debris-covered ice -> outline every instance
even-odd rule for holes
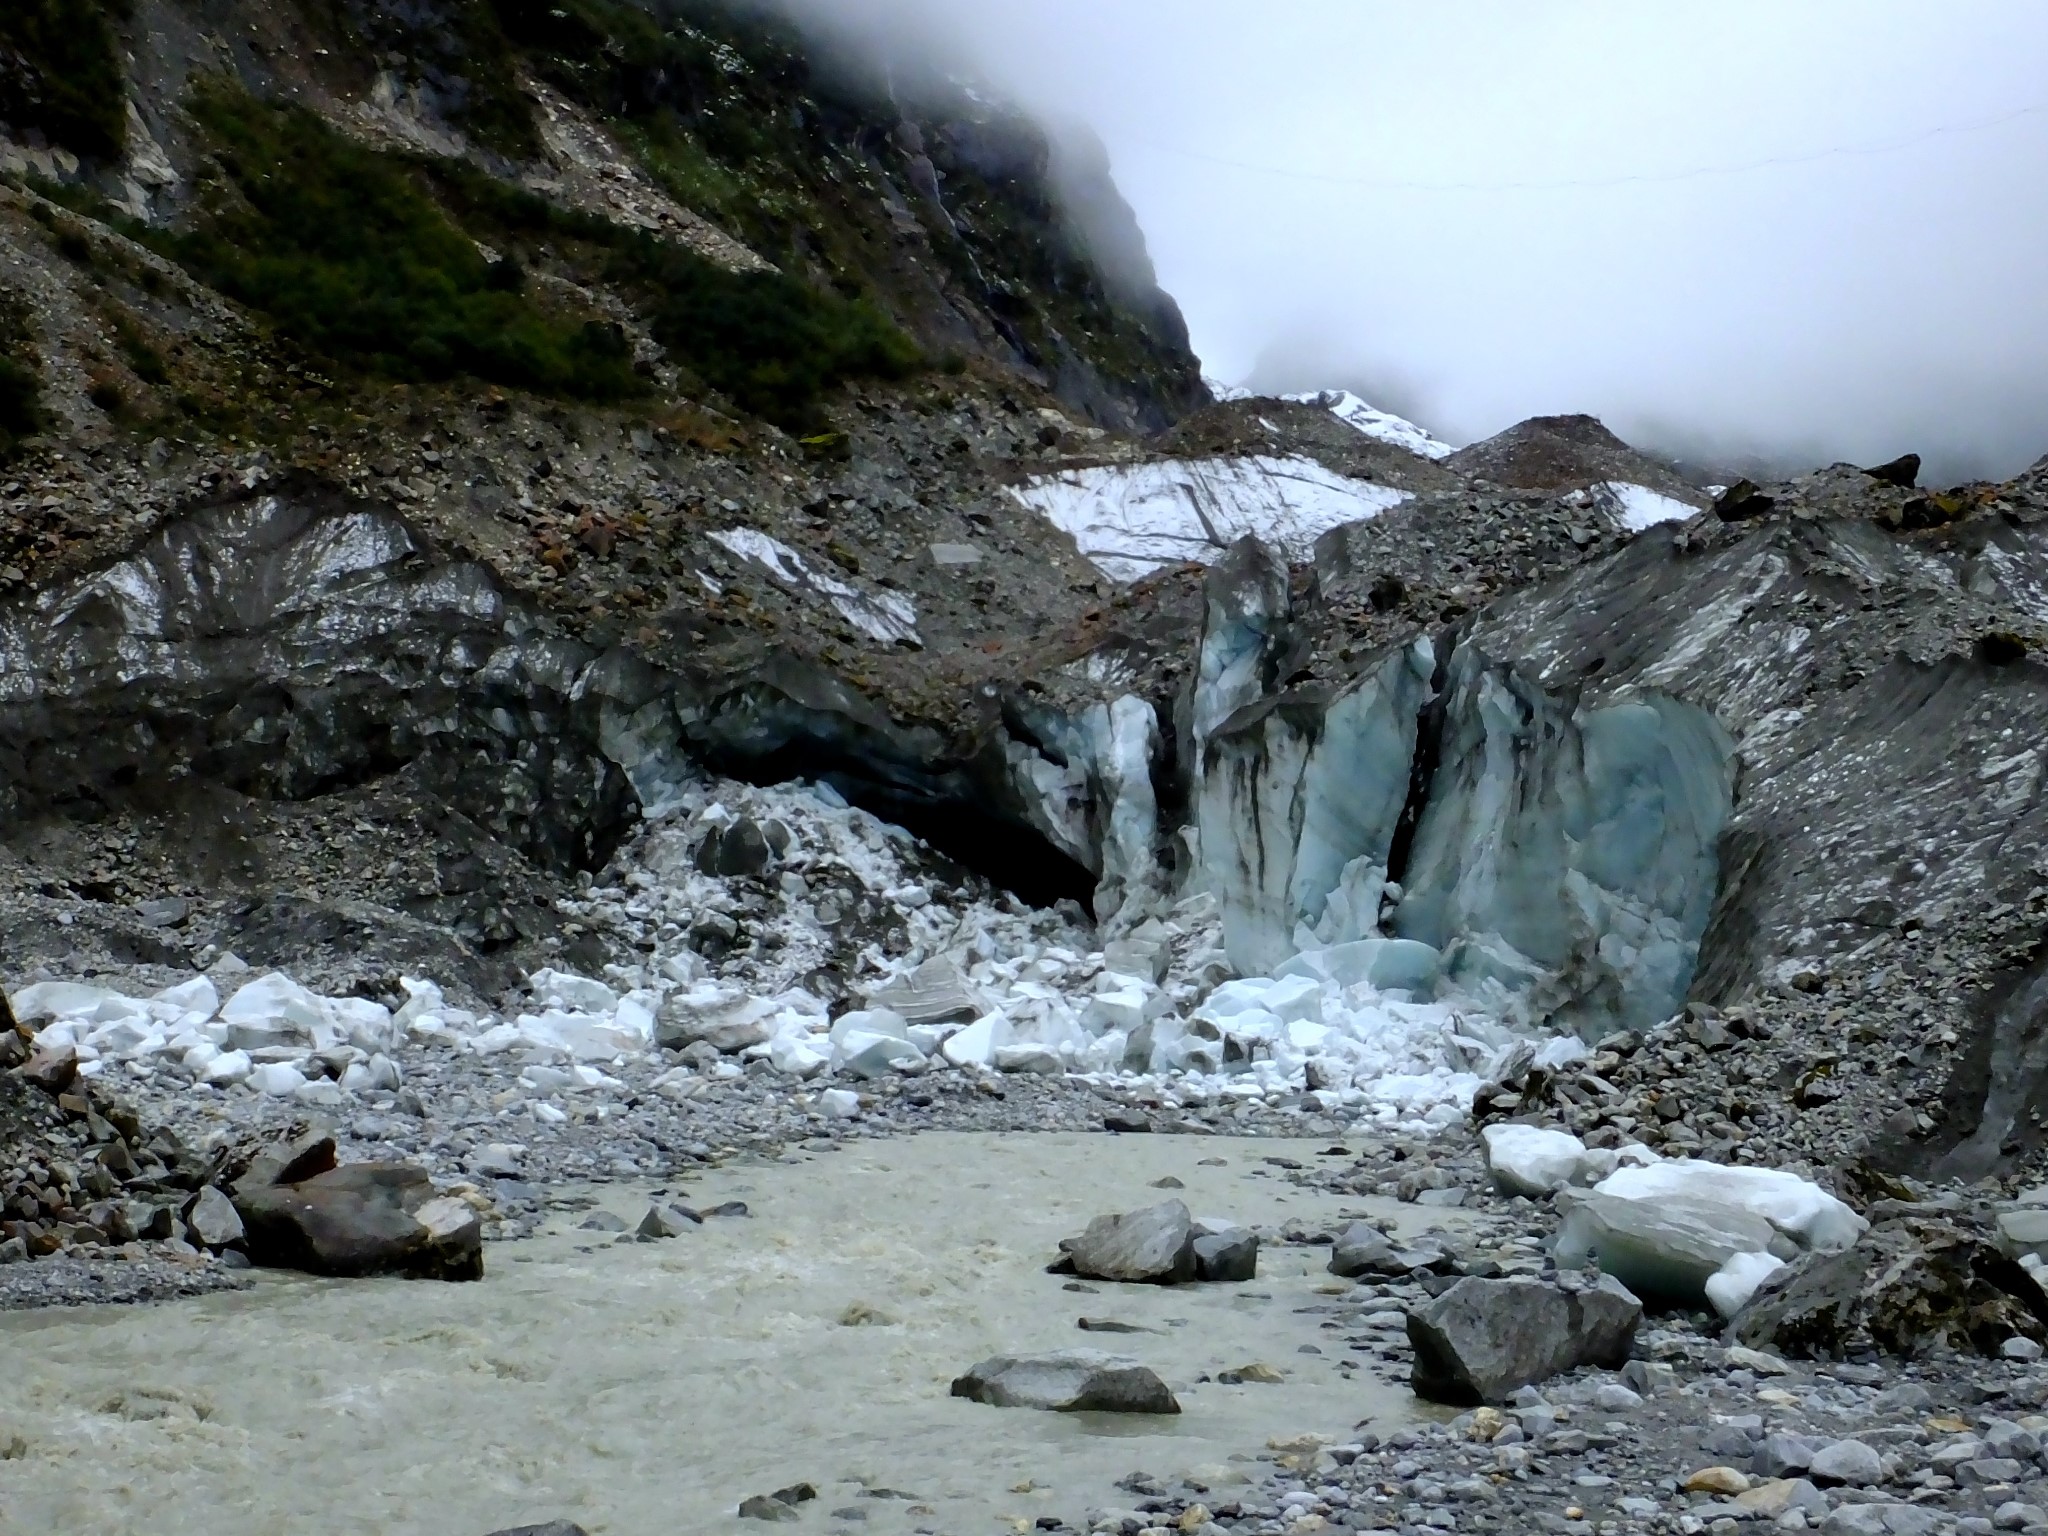
[[[1073,537],[1080,551],[1115,580],[1132,581],[1166,565],[1186,562],[1213,563],[1235,540],[1252,533],[1279,546],[1291,560],[1307,560],[1318,537],[1336,527],[1372,518],[1409,499],[1408,492],[1340,475],[1305,457],[1248,456],[1091,467],[1035,478],[1010,492],[1019,502]]]
[[[406,1049],[430,1041],[503,1062],[506,1073],[540,1094],[612,1083],[625,1063],[666,1051],[681,1059],[656,1084],[756,1067],[797,1079],[850,1081],[943,1069],[1141,1079],[1184,1102],[1292,1098],[1371,1123],[1423,1129],[1462,1119],[1478,1086],[1523,1039],[1500,1021],[1436,989],[1434,956],[1406,941],[1364,940],[1299,955],[1267,977],[1232,977],[1222,949],[1219,904],[1206,892],[1165,905],[1144,920],[1099,932],[1073,911],[1034,910],[949,866],[902,829],[846,804],[831,788],[694,782],[618,856],[602,880],[563,907],[567,915],[610,932],[645,958],[594,977],[543,968],[498,1011],[458,1006],[432,978],[405,978],[403,999],[321,998],[280,973],[246,979],[224,997],[208,975],[145,999],[69,982],[23,988],[15,1007],[43,1027],[44,1044],[75,1047],[88,1075],[135,1067],[207,1091],[249,1088],[321,1105],[401,1083]],[[754,849],[760,866],[738,876],[710,869],[735,846]],[[1542,1059],[1558,1065],[1585,1052],[1575,1039],[1545,1044]]]
[[[823,598],[854,629],[878,642],[920,645],[915,604],[901,592],[858,588],[815,567],[793,548],[766,533],[745,527],[713,532],[710,537],[737,556],[758,564],[786,588]]]

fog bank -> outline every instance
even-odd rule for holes
[[[1348,385],[1462,442],[1541,412],[1589,410],[1644,446],[1798,462],[1922,451],[1935,475],[2010,473],[2048,450],[2048,87],[2048,9],[2022,0],[1821,0],[1642,6],[1619,0],[1466,0],[1455,8],[1404,0],[1291,0],[1261,8],[1214,0],[786,0],[805,20],[912,64],[977,72],[1048,122],[1084,124],[1100,136],[1212,375],[1274,389]]]

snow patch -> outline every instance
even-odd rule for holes
[[[914,603],[900,592],[860,590],[812,566],[799,552],[764,532],[747,527],[712,532],[709,537],[733,553],[762,567],[781,584],[795,591],[824,598],[851,627],[877,641],[921,646]]]
[[[1394,414],[1380,410],[1346,389],[1290,394],[1281,397],[1289,402],[1317,406],[1328,410],[1341,421],[1367,436],[1432,460],[1445,459],[1457,450],[1420,426]]]
[[[1411,498],[1406,492],[1336,474],[1306,457],[1254,456],[1159,462],[1132,466],[1097,466],[1034,479],[1009,494],[1074,538],[1079,550],[1114,580],[1134,581],[1163,566],[1186,562],[1212,563],[1234,542],[1249,533],[1280,547],[1293,562],[1308,559],[1317,538],[1336,527],[1370,519]]]

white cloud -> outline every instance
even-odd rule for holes
[[[1041,115],[1082,119],[1101,135],[1211,373],[1286,388],[1353,386],[1461,441],[1535,413],[1590,410],[1630,438],[1729,453],[1875,460],[1914,448],[1940,473],[2011,472],[2048,448],[2048,178],[2047,9],[2028,0],[1725,0],[1644,5],[1629,0],[1289,1],[1258,7],[1222,0],[790,0],[809,14],[886,37],[892,49],[966,61]],[[1727,174],[1676,174],[1769,159],[1793,162]],[[1488,190],[1418,190],[1385,182],[1480,183]],[[1559,186],[1637,176],[1621,185]]]

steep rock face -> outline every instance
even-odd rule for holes
[[[265,798],[302,799],[418,764],[421,785],[543,864],[565,868],[601,865],[618,838],[631,801],[622,774],[593,749],[589,712],[575,688],[596,654],[582,644],[535,631],[482,564],[440,559],[390,513],[296,490],[221,503],[163,529],[127,558],[0,611],[0,729],[9,745],[0,780],[11,814],[39,813],[137,781],[192,777]]]

